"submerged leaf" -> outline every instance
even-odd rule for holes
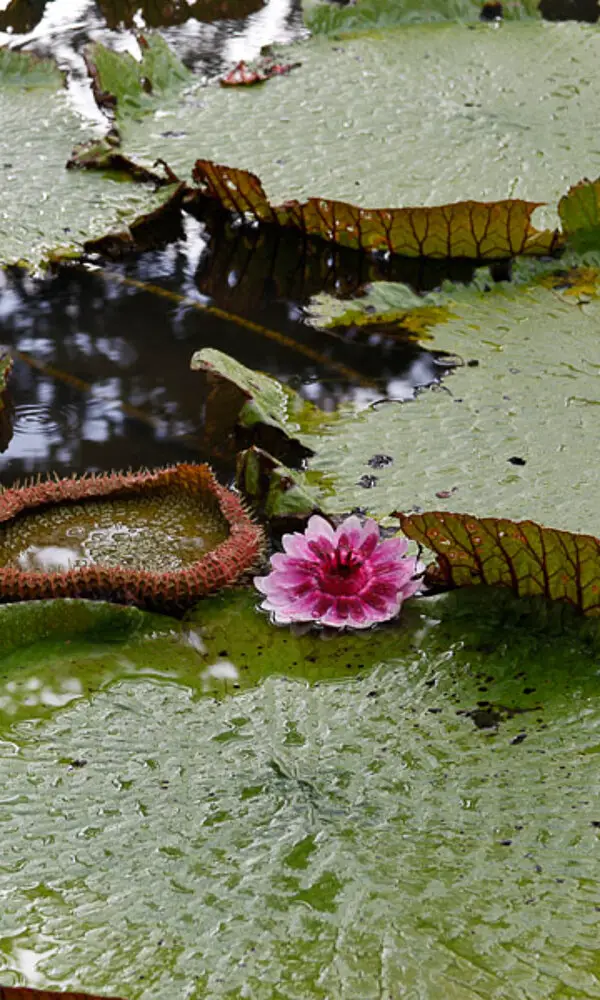
[[[243,216],[249,221],[269,223],[282,227],[294,227],[306,235],[319,237],[344,247],[366,251],[378,251],[412,257],[498,259],[524,254],[546,255],[561,244],[558,232],[536,230],[531,221],[531,216],[540,203],[509,200],[494,203],[466,202],[434,207],[387,209],[362,208],[342,202],[313,197],[306,202],[288,201],[280,205],[272,205],[268,200],[259,178],[248,171],[224,166],[205,160],[197,160],[192,173],[201,193],[217,200],[226,210]]]
[[[515,522],[507,519],[489,518],[476,518],[469,514],[450,512],[427,512],[422,514],[398,515],[403,531],[410,538],[436,553],[438,563],[428,569],[427,582],[458,587],[481,585],[510,587],[519,597],[538,596],[570,603],[588,615],[600,615],[600,539],[545,527],[530,521]]]

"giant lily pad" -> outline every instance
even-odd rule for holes
[[[66,170],[73,146],[89,135],[89,124],[76,115],[69,104],[62,77],[53,62],[0,48],[0,179],[2,190],[0,201],[0,263],[26,262],[35,266],[54,253],[81,253],[86,242],[95,240],[111,231],[131,234],[130,225],[139,218],[162,208],[172,195],[181,195],[177,185],[155,192],[155,185],[138,185],[123,174],[108,175]]]
[[[199,157],[257,173],[272,204],[312,197],[346,202],[363,208],[442,205],[469,200],[492,202],[513,198],[555,204],[571,182],[600,173],[600,157],[589,107],[594,98],[600,36],[594,28],[573,23],[559,25],[538,22],[504,24],[499,28],[453,24],[410,26],[335,43],[321,37],[287,48],[285,60],[303,63],[291,76],[277,78],[261,89],[203,87],[200,83],[166,93],[143,116],[117,112],[125,151],[151,160],[162,156],[183,180]],[[553,228],[557,215],[554,208],[538,212],[539,221]],[[543,60],[531,57],[534,52],[544,52]],[[123,80],[128,69],[123,56]]]
[[[477,515],[531,519],[550,526],[597,535],[600,525],[595,497],[598,487],[595,465],[586,460],[587,442],[594,441],[598,398],[597,375],[600,353],[597,331],[600,314],[598,298],[579,300],[538,284],[517,287],[498,285],[486,291],[472,290],[445,298],[451,317],[433,329],[435,347],[457,353],[465,363],[440,387],[423,391],[413,403],[387,401],[327,429],[320,439],[307,438],[316,453],[308,467],[328,474],[335,495],[327,501],[331,509],[346,510],[358,505],[381,517],[395,510],[465,510]]]
[[[565,982],[584,998],[597,993],[597,934],[588,914],[599,887],[595,863],[598,816],[590,790],[598,783],[596,640],[550,613],[498,593],[460,592],[433,600],[411,602],[400,625],[363,637],[291,636],[252,610],[249,597],[222,598],[194,624],[198,637],[196,677],[184,669],[162,676],[143,667],[143,653],[129,650],[109,689],[85,683],[93,674],[92,660],[66,668],[83,682],[80,697],[35,721],[26,719],[33,688],[25,686],[17,714],[2,720],[0,767],[3,791],[0,934],[6,983],[24,983],[23,955],[36,954],[36,985],[148,1000],[167,995],[252,996],[259,1000],[336,996],[378,1000],[400,984],[428,1000],[493,1000],[560,996]],[[42,687],[54,678],[57,664],[38,657],[36,677]],[[16,680],[23,662],[3,660],[5,683]],[[219,676],[237,697],[208,698]]]

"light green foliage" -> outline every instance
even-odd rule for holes
[[[97,42],[88,46],[86,52],[89,64],[95,68],[102,90],[116,98],[118,114],[132,114],[154,106],[156,99],[166,94],[169,90],[193,82],[193,76],[180,61],[160,34],[149,34],[142,45],[142,58],[139,62],[129,53],[117,53]]]
[[[321,437],[306,439],[317,453],[308,466],[331,476],[333,495],[327,500],[330,510],[347,510],[359,505],[380,518],[394,510],[460,510],[483,516],[505,516],[516,520],[528,518],[556,528],[600,534],[600,520],[595,497],[600,484],[594,463],[584,460],[595,438],[598,388],[600,300],[587,297],[583,300],[540,285],[517,287],[488,285],[489,291],[466,291],[445,301],[452,317],[431,331],[434,335],[432,347],[458,355],[466,364],[444,380],[443,386],[423,391],[414,402],[387,402],[328,428]],[[374,471],[367,462],[380,453],[394,460]],[[378,481],[368,490],[359,485],[362,476],[373,473]],[[510,458],[523,459],[527,465],[511,464]]]
[[[382,995],[458,1000],[534,1000],[597,996],[597,938],[592,908],[600,902],[596,863],[598,758],[597,645],[560,618],[502,594],[462,593],[406,607],[403,623],[363,637],[303,638],[270,626],[242,595],[203,604],[201,620],[189,626],[203,645],[181,658],[176,638],[166,658],[163,639],[131,641],[116,659],[102,646],[75,646],[49,657],[46,644],[2,661],[0,684],[3,710],[0,770],[3,791],[0,937],[7,984],[19,980],[23,952],[36,954],[37,985],[91,990],[141,1000],[167,996],[304,1000],[331,997],[381,1000]],[[220,676],[223,693],[240,683],[236,697],[216,697]],[[51,709],[39,710],[44,693],[55,698]],[[154,640],[163,659],[152,656]]]
[[[307,25],[313,32],[334,35],[377,29],[384,29],[399,25],[448,21],[478,22],[482,7],[482,0],[429,0],[425,3],[420,0],[357,0],[356,3],[343,6],[332,2],[305,2],[305,18]],[[503,13],[505,18],[511,20],[539,17],[538,0],[515,0],[504,5]]]
[[[185,87],[184,93],[163,98],[153,114],[119,117],[124,151],[151,160],[162,156],[181,178],[187,179],[197,157],[257,172],[272,202],[314,196],[342,200],[369,208],[444,204],[466,199],[491,201],[513,197],[551,203],[534,221],[539,225],[557,223],[555,204],[571,183],[600,174],[600,153],[590,107],[594,99],[600,35],[593,26],[536,22],[495,26],[450,24],[418,25],[336,42],[320,36],[281,51],[281,61],[302,62],[302,66],[260,88]]]
[[[50,61],[40,61],[0,48],[0,263],[26,262],[37,267],[53,252],[81,251],[84,242],[104,235],[111,230],[122,231],[141,214],[161,205],[162,193],[154,194],[152,186],[134,184],[120,176],[67,170],[66,164],[75,145],[89,137],[89,124],[81,120],[69,105],[62,76]]]

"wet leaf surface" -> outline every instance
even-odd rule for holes
[[[259,1000],[283,994],[293,1000],[330,995],[380,1000],[382,984],[411,983],[424,996],[475,1000],[502,992],[508,1000],[560,997],[566,977],[583,998],[597,994],[597,941],[589,910],[598,903],[596,802],[597,640],[590,621],[581,632],[561,608],[515,600],[511,594],[481,588],[410,603],[400,622],[366,636],[299,635],[274,627],[254,609],[253,594],[231,594],[203,607],[197,621],[188,623],[188,642],[145,638],[116,647],[43,644],[12,653],[0,666],[3,867],[0,873],[0,930],[7,983],[21,984],[23,952],[35,955],[37,986],[89,991],[140,1000],[195,991],[219,998],[249,990]],[[494,725],[479,729],[485,711]],[[38,707],[50,691],[55,704]]]
[[[476,23],[485,17],[492,20],[496,18],[516,20],[539,18],[538,0],[517,0],[507,3],[484,3],[480,0],[427,0],[427,4],[417,0],[358,0],[353,4],[344,5],[333,2],[309,2],[306,6],[306,22],[311,31],[335,36],[362,31],[387,29],[400,25],[412,25],[420,23],[438,23],[446,21],[460,21],[466,23]],[[486,15],[485,8],[491,8]]]
[[[436,553],[438,563],[428,568],[427,581],[458,587],[482,585],[509,587],[519,596],[543,596],[550,599],[568,602],[588,615],[600,614],[600,542],[597,538],[546,528],[530,521],[515,522],[507,519],[474,518],[471,514],[428,512],[408,516],[399,515],[403,531],[410,538]]]
[[[29,55],[0,48],[0,180],[2,188],[0,203],[0,259],[3,263],[26,262],[35,267],[52,256],[83,253],[84,242],[100,238],[113,230],[120,233],[140,215],[147,216],[164,203],[163,192],[155,193],[154,186],[133,183],[116,174],[91,173],[66,170],[73,146],[89,134],[88,128],[70,107],[62,76],[51,60],[39,60]]]
[[[469,201],[492,203],[512,200],[549,205],[535,213],[534,226],[553,230],[557,221],[555,205],[570,184],[600,174],[600,158],[588,109],[593,98],[600,40],[594,28],[573,23],[559,25],[537,22],[471,26],[456,24],[417,25],[335,42],[319,36],[276,53],[274,57],[303,64],[291,74],[273,80],[265,88],[224,88],[191,82],[180,93],[175,88],[143,116],[117,115],[125,155],[164,159],[181,179],[187,179],[197,158],[252,172],[259,177],[271,205],[314,198],[354,205],[361,209],[440,206]],[[484,218],[472,225],[470,217],[461,220],[461,240],[487,248]],[[521,246],[526,239],[527,209],[521,205],[519,222],[510,236],[504,219],[502,245]],[[427,248],[425,214],[415,216],[416,234],[398,241]],[[128,60],[117,86],[127,88]],[[577,60],[577,85],[573,85],[573,59]],[[531,51],[543,52],[543,59],[531,59]],[[440,233],[447,241],[448,220]],[[102,80],[102,90],[115,90]],[[315,153],[306,160],[307,146]],[[133,82],[134,101],[139,87]]]
[[[454,352],[462,361],[443,385],[422,391],[413,402],[384,401],[329,426],[321,436],[306,439],[315,452],[308,468],[328,475],[333,495],[326,501],[332,511],[351,510],[356,505],[381,518],[396,509],[409,513],[436,508],[440,498],[444,509],[470,511],[473,515],[530,519],[556,528],[597,535],[600,525],[595,503],[596,481],[595,466],[582,458],[582,449],[596,434],[598,342],[598,299],[569,294],[568,279],[565,291],[535,283],[515,286],[488,283],[487,290],[454,288],[442,299],[451,316],[428,331],[436,348]],[[368,464],[376,454],[387,454],[392,461],[376,470]]]

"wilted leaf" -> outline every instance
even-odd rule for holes
[[[320,507],[320,494],[318,490],[305,483],[303,473],[288,468],[261,449],[254,446],[239,453],[237,458],[236,481],[238,487],[258,510],[262,516],[271,521],[284,521],[303,520]]]
[[[398,515],[406,535],[437,554],[437,565],[428,568],[427,577],[429,582],[461,587],[481,584],[509,587],[520,597],[539,596],[570,603],[588,615],[600,615],[600,541],[594,537],[543,527],[531,521],[516,522],[497,518],[476,518],[471,515],[452,512],[427,512],[422,514]]]
[[[219,79],[222,86],[251,86],[268,80],[273,77],[287,74],[300,65],[299,63],[289,64],[275,63],[271,60],[265,60],[249,66],[244,60],[240,62],[229,72]]]
[[[253,442],[262,445],[276,457],[293,464],[313,453],[298,436],[301,429],[300,418],[312,409],[310,405],[269,375],[251,370],[218,350],[207,348],[194,353],[191,362],[191,369],[206,373],[209,389],[206,404],[205,426],[208,439],[217,443],[241,432]]]
[[[295,228],[309,236],[315,236],[348,248],[366,251],[380,251],[412,257],[499,259],[525,254],[546,255],[560,245],[559,233],[536,230],[531,221],[532,213],[540,204],[515,200],[487,204],[470,201],[437,207],[386,209],[364,209],[342,202],[313,198],[306,202],[288,201],[281,205],[270,205],[258,176],[245,171],[224,166],[205,160],[197,160],[192,175],[201,193],[217,200],[226,210],[244,216],[247,220]]]

